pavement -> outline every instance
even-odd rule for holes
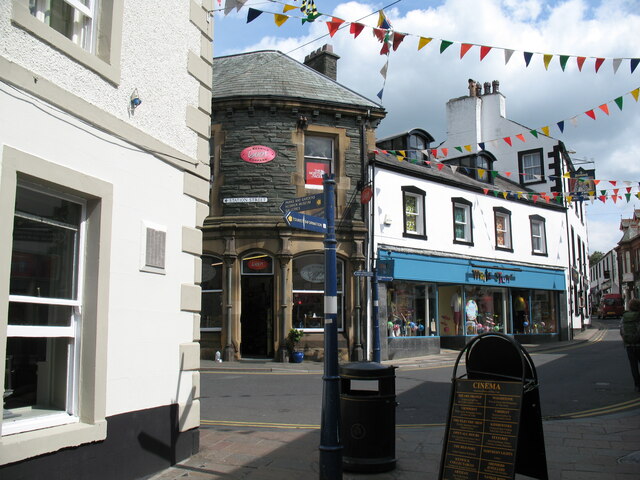
[[[205,421],[200,428],[200,451],[194,456],[151,477],[146,480],[270,480],[319,478],[319,457],[320,431],[317,426],[310,425],[299,428],[263,428],[257,425],[241,425],[235,426],[207,425]],[[640,476],[640,403],[636,403],[636,408],[608,414],[573,418],[542,419],[549,480],[639,480]],[[395,468],[388,472],[371,474],[344,472],[342,478],[346,480],[373,479],[434,480],[438,479],[445,429],[443,425],[430,426],[396,426],[395,452],[397,460]],[[228,370],[284,372],[294,370],[323,372],[323,362],[304,362],[300,364],[286,364],[269,361],[245,361],[218,363],[211,361],[201,361],[201,370]],[[577,334],[570,341],[524,346],[529,353],[572,346],[601,339],[605,331],[596,324]],[[381,362],[403,368],[424,367],[454,363],[459,352],[452,350],[444,350],[438,355]],[[515,479],[535,478],[516,474]]]

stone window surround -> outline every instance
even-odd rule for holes
[[[110,260],[110,252],[113,199],[113,185],[6,146],[3,151],[0,179],[0,218],[5,225],[12,225],[16,189],[19,176],[55,189],[68,192],[87,200],[87,239],[86,256],[85,301],[83,307],[83,325],[81,335],[84,350],[80,360],[79,392],[81,400],[78,413],[79,422],[0,437],[0,464],[6,464],[86,443],[104,440],[107,434],[106,409],[106,387],[108,303],[109,288],[108,267]],[[10,268],[12,241],[11,231],[5,230],[0,236],[0,270],[7,272]],[[0,311],[8,311],[8,275],[0,277]],[[7,322],[6,316],[0,323],[0,351],[5,351]],[[0,370],[0,379],[4,385],[4,371]]]

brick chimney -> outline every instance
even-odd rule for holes
[[[337,62],[340,57],[334,53],[332,45],[325,44],[324,46],[311,53],[305,57],[304,64],[335,81],[337,78]]]

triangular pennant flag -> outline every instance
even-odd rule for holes
[[[619,67],[622,61],[622,59],[620,58],[614,58],[612,63],[613,67],[614,74],[616,74]]]
[[[225,4],[224,13],[225,17],[229,13],[235,8],[237,7],[237,3],[236,0],[226,0]]]
[[[418,50],[420,50],[421,49],[432,41],[432,38],[428,37],[420,37],[419,39],[418,46]]]
[[[536,203],[539,198],[539,196],[535,194],[533,194],[531,198],[532,198],[534,203]]]
[[[574,196],[568,195],[565,197],[568,203],[572,203],[573,197]],[[560,196],[558,199],[559,203],[560,203],[562,199]]]
[[[493,178],[495,179],[499,174],[499,172],[494,170],[491,170],[490,173],[492,177]]]
[[[377,97],[380,99],[382,99],[383,93],[384,88],[382,89],[377,93]]]
[[[402,161],[406,158],[400,155],[396,155],[397,160],[401,162]]]
[[[380,28],[385,29],[389,29],[392,27],[391,26],[386,17],[382,9],[379,12],[379,17],[377,27]]]
[[[637,103],[638,101],[639,94],[640,90],[640,87],[639,87],[630,92],[633,97],[634,98]]]
[[[365,24],[355,23],[351,23],[350,28],[350,33],[354,35],[354,38],[358,38],[356,37],[361,33],[364,28]]]
[[[381,74],[386,80],[388,67],[388,62],[385,62],[385,64],[380,71]]]
[[[483,142],[481,142],[477,145],[479,146],[479,150],[485,150],[485,143]]]
[[[578,122],[578,118],[577,117],[573,117],[570,119],[570,123],[575,127],[577,127]]]
[[[580,71],[581,71],[584,63],[586,59],[586,57],[577,57],[577,63],[579,70]]]
[[[329,32],[330,37],[333,37],[340,27],[343,22],[344,24],[344,20],[335,17],[334,16],[330,22],[326,22]]]
[[[621,96],[617,98],[616,97],[615,102],[616,104],[621,111],[623,108],[623,97]]]
[[[283,25],[290,17],[286,15],[278,14],[274,14],[274,20],[277,26],[279,27]]]
[[[614,186],[616,186],[617,182],[618,181],[613,180],[609,180],[609,183]]]
[[[514,52],[514,50],[505,49],[504,51],[505,61],[505,65],[508,64],[509,61]]]
[[[464,56],[473,45],[474,44],[462,43],[460,49],[460,58],[461,60]]]
[[[248,0],[236,0],[236,10],[239,12],[244,5],[247,1]],[[295,5],[294,8],[296,8]]]
[[[625,189],[627,193],[630,193],[631,191],[631,187],[626,187],[626,189]]]
[[[512,141],[510,137],[504,137],[503,140],[510,146],[512,146]]]
[[[571,178],[571,173],[569,172],[567,172],[563,174],[562,177],[565,178]]]
[[[495,190],[492,191],[492,192],[495,197],[497,198],[500,193],[499,191]]]
[[[620,189],[618,188],[614,189],[613,188],[614,195],[618,195]]]
[[[286,13],[291,10],[298,9],[299,7],[292,5],[285,4],[283,7],[283,13]]]
[[[600,180],[599,179],[595,179],[593,180],[594,186],[597,186],[600,182]]]
[[[490,189],[484,188],[483,187],[483,191],[485,195],[487,195],[489,190]]]
[[[523,142],[527,142],[526,141],[523,134],[517,134],[516,137]]]
[[[607,115],[609,115],[609,109],[607,104],[603,104],[598,107]]]
[[[453,147],[461,153],[462,153],[462,147],[458,146],[455,146],[457,147]]]
[[[457,172],[458,166],[454,165],[450,165],[450,167],[453,173],[455,174]]]
[[[630,193],[626,193],[625,195],[627,202],[628,203],[629,203],[631,195]]]
[[[464,146],[465,150],[468,150],[466,151],[471,152],[472,148],[471,145],[466,145]]]
[[[606,195],[602,195],[598,197],[603,203],[606,203]]]
[[[551,54],[544,54],[543,57],[544,64],[545,68],[545,70],[548,70],[549,63],[551,62],[553,55]]]
[[[585,112],[585,114],[594,120],[596,119],[596,117],[595,113],[593,109],[590,110]]]
[[[524,52],[524,56],[526,67],[528,67],[532,57],[533,53],[529,52]]]
[[[405,150],[401,150],[397,152],[403,157],[406,157],[406,152]]]
[[[507,177],[510,177],[512,173],[513,172],[506,171],[508,172],[504,172]]]
[[[616,195],[615,195],[611,196],[611,197],[615,205],[617,202],[618,196]]]
[[[449,41],[443,40],[442,39],[440,47],[440,51],[441,55],[449,46],[451,46],[453,42]]]
[[[559,59],[562,70],[563,71],[565,71],[565,69],[569,56],[567,55],[560,55]]]
[[[441,171],[443,169],[444,165],[445,164],[439,163],[437,166],[438,170]]]
[[[389,52],[389,44],[388,42],[384,42],[382,47],[380,51],[380,55],[387,55]]]
[[[630,59],[630,63],[631,73],[633,73],[640,62],[640,59],[638,58],[632,58],[634,59]]]
[[[248,10],[246,23],[249,23],[255,19],[263,13],[261,10],[258,10],[253,8],[249,8]]]
[[[491,50],[493,48],[489,46],[481,46],[480,51],[480,61],[482,61]]]
[[[542,131],[544,135],[549,136],[549,126],[545,126],[541,128]]]
[[[530,130],[530,133],[536,138],[538,138],[538,134],[537,130]]]
[[[396,51],[400,44],[402,42],[406,35],[401,33],[394,32],[393,37],[393,51]]]
[[[487,170],[480,168],[477,169],[478,177],[483,178],[485,175]]]
[[[565,132],[564,131],[564,121],[560,121],[556,123],[561,133]]]
[[[597,73],[599,69],[603,63],[605,59],[603,58],[596,58],[595,65],[595,72]]]
[[[446,157],[448,154],[448,148],[442,148],[441,150],[444,157]]]
[[[385,40],[386,32],[383,30],[379,28],[373,28],[373,35],[377,38],[379,42],[384,42]]]

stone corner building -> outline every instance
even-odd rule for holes
[[[309,359],[322,359],[323,332],[324,280],[323,234],[289,227],[280,208],[284,201],[322,193],[322,173],[334,173],[336,181],[336,232],[338,243],[339,350],[342,358],[362,358],[361,293],[354,290],[354,271],[364,268],[367,232],[360,196],[365,176],[366,151],[375,146],[375,128],[386,113],[380,105],[361,96],[336,82],[337,56],[327,44],[308,56],[303,64],[277,51],[262,51],[214,58],[211,156],[211,210],[203,229],[203,256],[201,342],[203,358],[213,358],[217,350],[225,361],[251,357],[270,357],[286,362],[287,356],[284,339],[292,326],[305,331],[301,345]],[[321,209],[304,214],[323,216]]]

